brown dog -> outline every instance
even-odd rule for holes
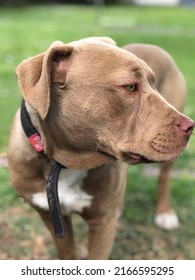
[[[182,75],[174,61],[170,55],[158,46],[142,44],[129,44],[123,48],[133,53],[137,56],[142,59],[151,67],[155,74],[155,84],[157,89],[164,98],[178,110],[182,112],[184,108],[186,93],[186,86],[185,81]],[[179,227],[179,221],[176,214],[173,210],[170,205],[170,197],[169,180],[172,162],[168,162],[161,165],[161,170],[159,178],[158,187],[158,198],[157,202],[156,211],[155,221],[156,225],[162,228],[169,230]]]
[[[44,147],[44,152],[38,153],[29,142],[21,124],[20,110],[16,113],[11,130],[9,150],[9,166],[12,183],[19,194],[31,205],[37,210],[53,236],[58,251],[59,259],[77,259],[71,221],[71,212],[77,212],[89,226],[88,243],[89,259],[105,259],[109,257],[116,231],[118,216],[123,200],[125,189],[128,164],[135,164],[143,162],[162,162],[176,159],[185,148],[194,127],[194,122],[187,117],[180,113],[164,100],[155,88],[155,80],[153,72],[146,63],[131,53],[116,46],[111,39],[101,38],[92,38],[66,44],[59,42],[54,43],[46,52],[22,62],[17,69],[20,86],[28,113],[34,126],[39,133],[43,143],[37,142],[36,148]],[[68,169],[61,169],[58,185],[58,190],[63,217],[66,222],[68,233],[67,238],[56,238],[45,193],[47,178],[55,160]]]

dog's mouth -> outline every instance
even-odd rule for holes
[[[129,152],[122,152],[122,157],[125,162],[129,164],[147,163],[152,163],[156,161],[152,160],[151,160],[147,158],[142,155],[137,153],[133,153],[128,151]]]
[[[122,152],[121,153],[120,160],[121,160],[127,163],[127,164],[131,164],[132,166],[132,164],[147,163],[153,163],[157,161],[153,160],[147,158],[140,154],[131,152],[129,151],[124,151]],[[110,153],[101,151],[101,153],[115,160],[119,159],[119,158]]]

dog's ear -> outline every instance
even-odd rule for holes
[[[42,119],[44,119],[48,112],[50,105],[51,77],[52,71],[66,71],[67,66],[67,62],[73,50],[73,47],[58,41],[53,43],[47,51],[41,54],[23,61],[17,68],[16,72],[18,76],[18,81],[24,98],[39,114]]]
[[[117,44],[114,40],[109,37],[99,37],[99,41],[112,45],[116,46]]]
[[[107,44],[116,46],[117,45],[115,41],[109,37],[98,37],[92,36],[94,37],[90,37],[83,39],[82,39],[78,41],[75,42],[87,42],[96,43],[98,42],[105,43]]]

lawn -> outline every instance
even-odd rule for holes
[[[194,81],[195,65],[195,9],[182,7],[174,8],[154,8],[124,6],[120,7],[108,7],[100,9],[88,6],[45,6],[13,9],[0,9],[0,127],[0,152],[6,151],[11,120],[21,101],[21,96],[17,83],[15,68],[24,59],[42,52],[55,40],[60,40],[67,42],[89,36],[111,36],[120,47],[131,42],[139,42],[159,45],[168,51],[174,58],[186,78],[188,93],[185,111],[191,118],[195,119],[195,112],[194,108],[195,100],[195,85]],[[153,220],[156,191],[155,187],[157,178],[144,172],[145,166],[132,166],[129,170],[129,174],[124,213],[119,225],[119,229],[111,258],[118,259],[195,259],[195,178],[194,174],[195,160],[195,143],[193,135],[187,148],[175,165],[178,175],[172,179],[171,185],[173,196],[173,204],[180,218],[181,225],[179,229],[172,232],[168,232],[157,229],[153,224]],[[0,259],[52,258],[56,257],[54,248],[49,246],[50,238],[36,215],[15,193],[11,188],[7,170],[0,169]]]

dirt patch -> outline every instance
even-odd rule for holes
[[[51,238],[49,233],[45,228],[45,233],[43,226],[39,220],[39,218],[34,211],[25,206],[24,208],[16,207],[7,210],[2,213],[1,212],[0,230],[0,260],[7,259],[7,260],[14,259],[22,260],[31,259],[49,259],[49,248],[48,247],[51,242]]]

